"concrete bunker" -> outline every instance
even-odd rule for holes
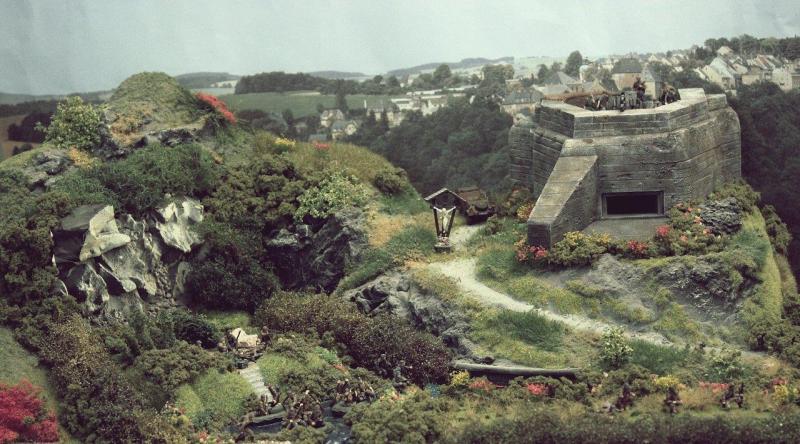
[[[515,124],[509,134],[512,162],[510,176],[516,184],[530,189],[536,201],[528,220],[528,240],[530,244],[548,247],[561,239],[566,232],[581,230],[598,219],[659,216],[676,203],[706,196],[718,185],[741,178],[741,147],[739,122],[736,113],[728,106],[725,94],[706,95],[702,89],[681,89],[680,100],[660,107],[620,111],[590,111],[562,102],[542,102],[531,118]]]

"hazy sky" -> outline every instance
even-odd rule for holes
[[[213,0],[0,0],[0,91],[39,94],[110,89],[134,72],[159,70],[174,74],[198,71],[225,71],[240,74],[277,70],[291,71],[338,70],[372,74],[428,62],[457,61],[465,57],[486,57],[546,55],[563,57],[576,48],[586,55],[657,51],[689,47],[710,37],[749,35],[782,37],[800,34],[800,7],[798,0],[555,0],[484,0],[399,0]]]

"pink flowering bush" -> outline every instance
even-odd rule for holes
[[[25,379],[14,386],[0,384],[0,444],[17,441],[30,442],[55,442],[59,440],[57,424],[54,413],[47,411],[43,401],[40,397],[41,389],[34,386]]]
[[[722,248],[723,239],[719,236],[715,236],[707,226],[703,225],[698,205],[679,203],[668,211],[669,223],[658,227],[653,238],[653,244],[657,254],[664,256],[676,256],[690,254],[703,254],[718,251]]]
[[[701,381],[698,383],[698,387],[704,390],[708,390],[715,394],[725,392],[731,384],[725,383],[709,382]]]
[[[636,258],[645,258],[649,257],[653,255],[652,247],[650,243],[645,241],[629,240],[625,245],[624,254],[629,257]]]

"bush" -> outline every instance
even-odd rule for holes
[[[86,103],[78,96],[71,96],[60,102],[50,124],[44,131],[46,135],[45,141],[63,149],[74,148],[89,151],[101,142],[99,129],[101,122],[101,116],[92,104]]]
[[[396,195],[408,191],[409,187],[408,179],[405,170],[398,168],[385,168],[377,172],[373,180],[373,185],[384,194],[389,195]]]
[[[728,183],[716,190],[708,196],[708,200],[722,200],[731,197],[735,198],[740,205],[746,212],[751,213],[758,208],[757,207],[760,200],[760,193],[754,191],[752,187],[742,180],[734,182]]]
[[[411,395],[395,401],[391,400],[382,400],[371,404],[365,403],[356,405],[346,416],[346,420],[351,423],[353,436],[357,442],[382,442],[425,443],[438,442],[443,436],[444,431],[438,417],[444,410],[444,403],[431,397],[426,391],[417,391]]]
[[[613,242],[610,236],[606,234],[586,234],[579,232],[570,232],[565,234],[562,240],[553,245],[548,256],[549,263],[561,266],[573,266],[588,265],[601,255],[608,252]]]
[[[290,293],[279,293],[264,303],[254,314],[254,325],[267,325],[272,332],[299,332],[314,331],[321,337],[329,333],[353,360],[355,365],[375,371],[389,370],[378,368],[379,357],[384,353],[391,365],[395,365],[402,359],[411,367],[407,376],[417,384],[447,381],[449,362],[449,351],[440,340],[427,333],[420,332],[396,317],[388,315],[380,315],[372,318],[358,311],[356,307],[334,296],[324,295],[309,296]]]
[[[59,441],[58,426],[54,413],[46,411],[44,403],[40,396],[41,389],[32,385],[26,380],[22,380],[15,387],[0,383],[0,443],[20,441],[51,442]]]
[[[698,255],[720,250],[723,245],[722,238],[715,235],[701,222],[699,205],[679,203],[672,208],[668,210],[669,224],[656,228],[656,233],[653,239],[653,243],[657,254],[666,256],[677,255]]]
[[[221,335],[216,327],[202,316],[195,315],[187,311],[175,309],[167,314],[172,324],[175,338],[185,341],[190,344],[195,344],[200,341],[201,346],[205,348],[211,348],[216,346],[219,340]]]
[[[621,327],[611,327],[604,332],[601,339],[600,359],[604,365],[610,368],[619,368],[630,360],[633,350],[625,336]]]
[[[173,393],[181,384],[189,383],[209,369],[215,368],[221,369],[227,366],[228,362],[224,357],[216,353],[208,352],[197,346],[188,344],[183,341],[179,341],[171,347],[166,349],[154,349],[143,352],[136,360],[134,366],[134,371],[145,386],[140,388],[148,395],[148,400],[155,406],[159,406],[172,397]]]
[[[317,184],[316,179],[303,177],[297,170],[295,164],[282,156],[263,155],[242,166],[228,167],[213,195],[204,201],[209,213],[219,222],[223,222],[239,229],[246,229],[259,234],[284,227],[292,223],[295,213],[300,205],[298,198],[308,189]]]
[[[124,160],[102,164],[98,166],[77,171],[65,177],[55,185],[54,189],[66,193],[70,198],[70,203],[75,206],[85,204],[111,204],[119,211],[139,215],[163,203],[165,194],[201,198],[209,194],[216,187],[218,180],[217,168],[210,156],[198,145],[181,145],[170,148],[151,146],[137,151]]]
[[[143,399],[132,383],[121,374],[121,369],[113,362],[103,347],[102,342],[97,340],[97,333],[80,316],[75,316],[54,328],[42,348],[42,356],[51,366],[51,376],[61,398],[61,419],[63,424],[74,436],[90,441],[112,442],[124,437],[133,441],[147,441],[138,421],[145,412]]]
[[[784,255],[788,255],[788,247],[792,240],[792,236],[786,224],[781,219],[772,205],[765,205],[761,210],[765,220],[766,229],[773,247],[777,252]]]
[[[369,194],[367,189],[356,177],[338,172],[333,172],[316,186],[312,187],[304,192],[298,199],[300,205],[295,214],[295,221],[301,221],[309,215],[312,219],[325,219],[337,211],[349,206],[359,207],[366,204]]]

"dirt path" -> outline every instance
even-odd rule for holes
[[[245,368],[239,370],[239,374],[251,385],[255,393],[259,398],[262,394],[266,394],[269,400],[271,400],[271,396],[268,390],[267,390],[263,376],[259,367],[256,363],[252,362]]]
[[[456,251],[462,250],[465,244],[476,234],[483,228],[483,225],[460,225],[455,228],[451,234],[450,241]]]
[[[561,322],[577,330],[587,331],[600,334],[613,325],[578,315],[563,315],[544,309],[537,308],[529,304],[522,302],[489,287],[479,281],[476,275],[476,259],[471,257],[466,259],[458,259],[447,262],[430,263],[430,267],[455,280],[464,291],[485,305],[498,307],[519,312],[527,312],[532,310],[536,313],[549,319]],[[672,343],[660,334],[652,332],[638,332],[626,330],[625,334],[629,337],[663,345],[669,345]]]

